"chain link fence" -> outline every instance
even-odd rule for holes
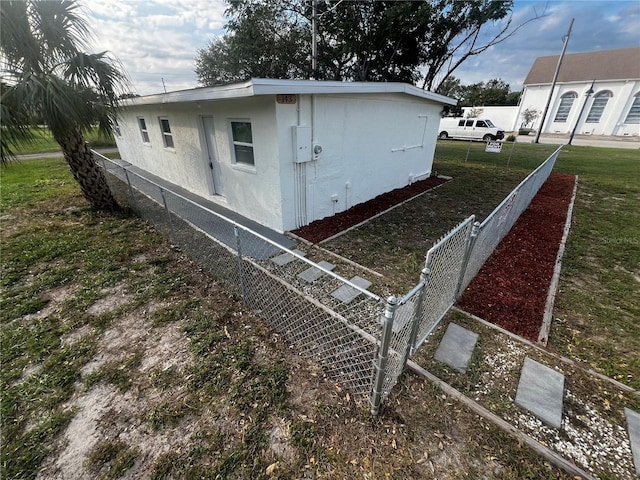
[[[465,268],[463,280],[457,292],[457,296],[461,295],[464,290],[477,274],[499,244],[516,222],[520,216],[527,208],[552,171],[562,147],[558,147],[546,160],[522,181],[478,227],[477,234],[473,239],[470,246],[469,260]]]
[[[126,164],[93,153],[100,158],[112,191],[119,201],[127,204],[183,250],[210,271],[213,276],[264,318],[294,346],[321,365],[328,374],[356,394],[369,395],[373,415],[377,414],[381,403],[387,398],[403,371],[410,356],[414,354],[446,314],[529,204],[549,175],[560,151],[560,147],[535,170],[479,225],[471,215],[429,249],[419,283],[401,299],[390,297],[387,301],[305,257],[303,252],[288,249],[269,239],[127,168]]]
[[[287,249],[272,241],[128,169],[126,164],[99,156],[111,188],[119,201],[129,206],[209,271],[216,279],[241,298],[244,303],[265,319],[294,346],[321,365],[328,374],[354,393],[365,395],[371,392],[375,372],[374,363],[381,335],[380,315],[384,305],[379,297],[304,257],[302,252]],[[344,295],[333,295],[342,288]]]
[[[386,372],[388,378],[384,383],[385,388],[392,387],[403,370],[408,360],[420,347],[454,304],[461,294],[531,202],[552,171],[561,148],[558,148],[537,168],[521,182],[481,224],[474,221],[476,216],[470,216],[435,244],[427,253],[425,267],[421,274],[419,283],[391,309],[391,328],[383,330],[382,346],[386,346],[385,335],[391,335]]]

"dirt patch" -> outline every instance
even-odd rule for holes
[[[95,330],[89,325],[84,325],[78,329],[74,330],[69,333],[62,336],[61,339],[61,343],[64,345],[72,345],[78,342],[85,337],[91,334]]]
[[[115,390],[108,386],[100,385],[90,391],[77,397],[74,401],[69,403],[65,408],[76,410],[76,414],[67,428],[60,442],[64,446],[57,456],[44,465],[37,478],[42,479],[63,479],[70,478],[91,480],[93,476],[84,469],[83,463],[87,454],[102,437],[97,427],[100,420],[105,413],[110,410],[117,395]]]
[[[108,362],[119,360],[126,356],[129,351],[142,351],[143,355],[140,369],[144,371],[154,368],[165,370],[172,366],[183,365],[189,362],[188,344],[178,326],[171,324],[163,328],[152,328],[151,313],[162,307],[162,303],[154,302],[124,316],[103,333],[99,343],[98,354],[82,368],[81,373],[84,378]],[[120,291],[107,297],[104,305],[109,304],[113,307],[115,301],[124,298]]]
[[[552,173],[530,205],[500,244],[465,291],[459,303],[462,308],[476,315],[530,340],[537,341],[542,322],[548,292],[564,227],[575,180],[575,176]]]
[[[386,210],[448,181],[444,178],[433,176],[407,186],[378,196],[368,201],[354,206],[345,211],[324,219],[317,220],[308,225],[292,231],[296,235],[313,243],[317,243],[360,223]]]
[[[188,341],[182,332],[184,322],[173,322],[160,327],[152,327],[151,314],[165,305],[161,302],[153,301],[121,317],[100,336],[98,354],[81,369],[81,376],[85,378],[110,362],[124,361],[133,352],[141,352],[141,363],[129,371],[129,375],[136,380],[134,388],[123,392],[113,385],[101,382],[88,389],[79,383],[71,400],[64,405],[64,409],[72,409],[77,412],[58,443],[57,454],[48,458],[38,476],[39,479],[94,479],[97,475],[86,463],[89,453],[102,441],[120,441],[139,450],[135,463],[125,478],[148,478],[150,467],[158,456],[170,451],[180,451],[196,430],[209,421],[207,415],[184,422],[160,432],[154,431],[147,418],[155,407],[164,402],[174,402],[178,405],[185,402],[184,386],[180,385],[163,389],[149,388],[149,380],[155,372],[166,372],[173,367],[175,376],[183,377],[185,368],[192,362]],[[121,284],[99,303],[101,311],[107,311],[127,298],[123,293],[124,288]],[[72,343],[89,332],[84,326],[64,338],[65,343]]]
[[[111,290],[105,290],[104,293],[109,293],[106,297],[99,300],[92,305],[87,309],[87,313],[94,315],[98,315],[113,311],[119,307],[125,305],[133,298],[125,293],[125,285],[122,284]]]
[[[48,302],[45,307],[36,313],[25,315],[22,320],[30,321],[45,318],[60,309],[60,307],[65,300],[74,296],[79,287],[74,284],[57,287],[46,292],[43,296]]]

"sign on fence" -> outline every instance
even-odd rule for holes
[[[496,153],[500,153],[501,151],[502,146],[502,142],[496,141],[488,141],[485,148],[485,152]]]

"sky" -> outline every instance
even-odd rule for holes
[[[221,0],[82,0],[89,24],[94,31],[93,52],[109,50],[122,64],[129,77],[133,92],[142,95],[199,87],[194,70],[194,62],[198,49],[205,48],[210,41],[224,33],[226,3]],[[522,90],[522,83],[535,59],[540,56],[559,55],[572,18],[575,19],[566,53],[634,47],[640,47],[640,0],[594,0],[534,1],[514,0],[512,26],[518,25],[537,15],[545,16],[522,27],[515,35],[477,56],[469,58],[454,74],[465,85],[499,78],[510,84],[512,92]],[[502,27],[501,21],[487,30],[487,37]]]

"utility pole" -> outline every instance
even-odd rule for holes
[[[553,78],[551,87],[545,108],[542,117],[539,129],[538,129],[534,143],[539,143],[539,139],[541,134],[551,101],[553,93],[559,72],[563,59],[568,43],[574,21],[572,18],[567,34],[564,38],[564,42],[562,50],[560,55],[558,61],[555,72]]]
[[[594,93],[594,89],[595,79],[591,85],[589,89],[585,93],[585,98],[581,109],[571,134],[567,145],[571,145],[572,141],[580,123],[582,117],[588,101],[590,95]]]

